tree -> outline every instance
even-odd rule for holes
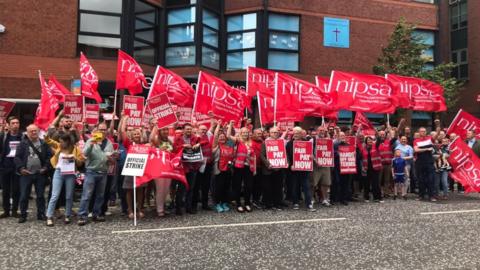
[[[404,19],[401,19],[396,26],[390,37],[388,45],[382,49],[382,54],[378,59],[378,64],[373,67],[373,73],[384,76],[383,75],[388,73],[421,78],[436,82],[444,87],[444,94],[448,109],[454,108],[458,100],[458,92],[463,83],[451,76],[452,70],[457,66],[453,63],[442,63],[434,67],[433,70],[427,70],[424,65],[432,59],[422,56],[424,50],[430,46],[424,44],[422,38],[414,34],[416,27],[412,24],[407,23]]]

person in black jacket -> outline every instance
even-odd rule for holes
[[[8,132],[0,132],[0,175],[2,186],[3,207],[4,211],[0,216],[0,218],[6,218],[11,216],[18,217],[18,213],[17,213],[19,202],[19,185],[18,176],[15,171],[14,157],[18,146],[23,136],[20,132],[20,123],[18,118],[14,116],[8,118],[9,129]],[[12,199],[12,204],[10,203],[10,199]]]
[[[20,175],[20,208],[21,214],[19,219],[19,223],[23,223],[26,222],[29,197],[31,190],[32,184],[35,186],[37,210],[37,220],[45,220],[45,199],[44,194],[47,177],[48,172],[51,166],[49,161],[52,155],[50,148],[44,141],[39,138],[39,128],[35,125],[32,124],[27,127],[27,136],[22,140],[17,149],[14,161],[15,161],[16,172]]]

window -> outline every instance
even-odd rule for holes
[[[435,0],[415,0],[413,1],[424,3],[434,4]]]
[[[234,15],[227,18],[227,42],[226,47],[227,47],[226,70],[238,70],[245,69],[249,66],[256,66],[256,40],[257,16],[256,12],[250,14]]]
[[[78,49],[91,57],[117,57],[117,49],[119,49],[121,45],[121,30],[122,8],[122,1],[114,0],[79,0],[79,18],[78,41]]]
[[[450,5],[450,15],[451,31],[457,30],[459,29],[466,28],[468,23],[467,18],[467,0],[459,0]]]
[[[291,71],[299,71],[299,42],[300,20],[299,16],[270,13],[268,20],[269,38],[268,65],[268,69]]]
[[[135,23],[134,46],[134,58],[139,62],[151,65],[156,65],[156,48],[158,43],[157,40],[157,28],[158,12],[156,7],[139,0],[135,0]]]
[[[220,56],[218,51],[219,49],[219,15],[216,13],[205,8],[203,8],[202,13],[203,38],[202,39],[202,59],[201,61],[203,66],[218,70],[220,65],[219,60]]]
[[[425,61],[424,69],[429,70],[433,69],[435,61],[435,33],[434,31],[424,30],[415,30],[413,33],[413,38],[418,42],[427,46],[428,46],[422,53],[422,57]]]
[[[460,50],[452,51],[452,62],[458,65],[453,69],[452,74],[452,76],[456,77],[458,79],[468,79],[468,52],[466,48]]]
[[[450,10],[451,46],[452,54],[451,52],[452,61],[458,65],[456,66],[452,72],[452,76],[456,77],[458,79],[468,79],[468,38],[467,31],[468,33],[467,8],[467,0],[457,0],[455,1],[450,1]]]
[[[167,66],[176,66],[195,65],[195,47],[194,42],[195,30],[196,10],[195,6],[190,6],[188,7],[172,9],[168,11],[167,20],[168,29],[167,36],[167,47],[165,53],[165,61]]]

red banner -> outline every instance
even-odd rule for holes
[[[395,96],[395,92],[385,78],[381,76],[367,74],[340,72],[342,71],[332,71],[329,86],[328,93],[336,92],[338,95],[338,109],[345,109],[353,111],[369,112],[374,113],[394,113],[397,103]]]
[[[480,160],[466,143],[459,139],[456,139],[451,143],[449,148],[450,152],[450,156],[448,158],[448,163],[452,166],[453,170],[450,175],[454,180],[462,184],[465,189],[465,192],[480,192]]]
[[[354,136],[345,136],[346,140],[346,143],[352,146],[356,146],[356,137]]]
[[[2,100],[0,100],[0,119],[6,120],[12,110],[15,105],[15,102],[11,102]]]
[[[177,121],[177,117],[170,104],[167,94],[164,93],[151,98],[150,97],[147,107],[152,116],[157,119],[158,128],[162,128],[171,125],[175,124]]]
[[[357,171],[356,166],[356,153],[355,146],[350,146],[340,145],[338,148],[340,163],[340,174],[356,174]]]
[[[324,138],[317,138],[316,141],[316,161],[318,166],[325,167],[334,167],[334,160],[333,145],[333,141],[332,139]]]
[[[142,83],[147,84],[143,71],[139,64],[131,56],[124,52],[118,49],[117,73],[116,76],[116,89],[127,89],[131,95],[141,94],[143,91]]]
[[[475,134],[477,134],[477,137],[480,137],[480,119],[479,119],[472,115],[460,109],[456,116],[451,123],[447,131],[447,134],[456,133],[462,140],[466,139],[466,135],[467,131],[471,130],[475,131]]]
[[[201,71],[199,74],[195,101],[193,111],[208,115],[211,111],[215,118],[227,122],[234,120],[238,122],[243,117],[245,108],[248,107],[249,99],[245,93],[230,86],[227,83],[220,79]]]
[[[288,165],[284,140],[280,139],[275,140],[271,139],[266,139],[268,140],[265,140],[266,151],[266,155],[268,160],[270,164],[270,168],[288,168]]]
[[[142,121],[144,106],[144,97],[138,96],[133,96],[125,95],[123,98],[123,114],[127,115],[128,117],[126,124],[127,124],[127,127],[141,128],[142,126]]]
[[[93,99],[99,103],[103,102],[97,90],[98,86],[98,76],[86,57],[85,57],[81,51],[80,56],[80,65],[81,87],[81,91],[83,96]]]
[[[144,175],[136,178],[136,186],[139,186],[150,181],[154,179],[161,178],[171,179],[176,180],[181,182],[189,189],[188,183],[186,180],[185,175],[180,157],[181,151],[177,154],[162,151],[157,148],[150,147],[149,156],[145,168]]]
[[[356,112],[356,115],[353,124],[353,126],[356,126],[360,131],[363,135],[368,136],[374,136],[376,135],[376,131],[374,127],[369,120],[364,114],[360,112]]]
[[[329,119],[338,120],[338,111],[336,110],[332,110],[331,107],[329,109],[319,108],[312,112],[307,114],[307,116],[320,117],[324,117]],[[330,77],[315,76],[316,84],[322,93],[328,94],[328,89]]]
[[[386,77],[387,81],[391,84],[398,101],[398,106],[402,108],[407,108],[412,110],[425,111],[444,111],[447,109],[445,100],[443,96],[444,90],[442,86],[436,83],[423,79],[412,77],[408,77],[391,74],[387,74]]]
[[[157,66],[153,80],[152,84],[151,84],[147,100],[150,98],[163,93],[167,93],[169,99],[171,103],[179,106],[188,107],[193,107],[195,92],[189,83],[180,76],[173,72],[160,66]]]
[[[54,96],[59,102],[64,102],[64,96],[73,94],[59,82],[54,75],[51,75],[49,78],[48,88]]]
[[[84,111],[83,113],[84,105],[84,96],[68,95],[66,97],[65,95],[64,108],[64,115],[69,116],[72,121],[75,122],[81,122],[83,121]]]
[[[85,104],[85,114],[84,119],[87,124],[92,125],[97,125],[99,121],[99,104]]]
[[[310,141],[302,141],[295,140],[293,143],[293,163],[291,167],[291,171],[313,171],[313,143]]]
[[[50,124],[55,118],[55,114],[59,107],[58,101],[54,97],[48,88],[47,84],[44,80],[39,70],[39,79],[41,87],[41,97],[39,105],[37,108],[34,123],[36,125],[43,130],[47,130]]]
[[[273,97],[275,89],[275,72],[269,70],[253,67],[247,67],[247,80],[246,84],[247,92],[248,96],[256,96],[257,92],[263,94]]]

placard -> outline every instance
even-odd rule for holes
[[[293,163],[291,167],[291,171],[313,171],[313,142],[309,141],[302,141],[295,140],[293,143]]]
[[[271,139],[266,139],[265,142],[267,159],[268,159],[270,166],[270,168],[288,168],[288,165],[284,140],[280,139],[275,140]]]
[[[72,121],[75,122],[82,122],[84,114],[83,112],[84,106],[84,96],[71,95],[67,95],[65,96],[64,109],[64,114],[65,116],[69,116]]]
[[[125,162],[122,172],[122,175],[129,176],[143,176],[149,153],[150,147],[146,145],[137,144],[139,145],[130,145]]]
[[[192,163],[199,162],[203,162],[203,154],[201,148],[202,147],[200,147],[196,149],[190,148],[184,148],[183,150],[182,157],[182,161],[185,162]]]
[[[340,174],[355,174],[357,173],[356,164],[356,151],[355,146],[348,145],[348,146],[344,145],[340,145],[338,149],[340,162]]]
[[[350,145],[352,146],[356,146],[357,142],[356,144],[356,136],[345,136],[345,142]]]
[[[318,166],[323,167],[334,167],[334,160],[333,145],[333,141],[332,139],[324,138],[317,138],[316,141],[316,161]]]
[[[15,105],[15,102],[11,102],[2,100],[0,100],[0,119],[6,120],[12,110]]]
[[[111,121],[113,117],[115,120],[119,120],[120,119],[116,116],[117,115],[113,116],[113,113],[103,113],[101,114],[103,119],[106,121]]]
[[[127,127],[141,128],[143,123],[142,120],[143,113],[144,107],[144,97],[138,96],[133,96],[125,95],[123,98],[123,113],[128,116],[128,118],[126,124]]]
[[[163,93],[165,94],[158,95],[148,100],[147,108],[156,120],[157,118],[158,128],[162,128],[171,125],[175,124],[177,121],[177,117],[170,104],[167,94]]]
[[[99,122],[99,104],[85,104],[85,114],[84,119],[87,124],[92,125],[97,125]]]

